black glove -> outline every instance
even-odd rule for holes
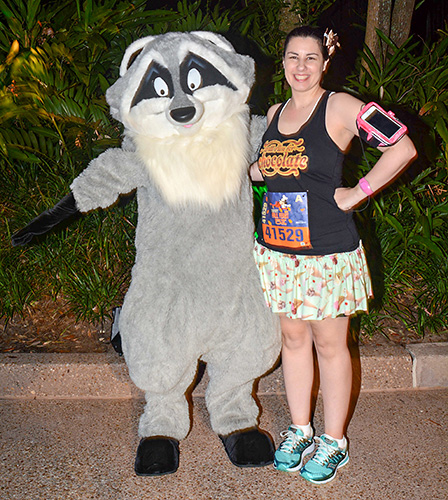
[[[34,236],[41,235],[49,231],[58,224],[71,216],[76,214],[80,214],[76,206],[76,203],[72,192],[59,201],[54,207],[44,212],[31,221],[26,227],[15,233],[12,237],[12,246],[19,246],[24,245],[30,242]]]

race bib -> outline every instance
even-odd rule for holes
[[[263,199],[262,216],[262,228],[264,241],[272,246],[297,250],[311,248],[308,218],[308,192],[290,192],[286,193],[276,192],[266,192]]]

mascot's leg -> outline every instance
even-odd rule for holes
[[[177,470],[179,463],[179,441],[188,434],[190,426],[190,413],[186,394],[196,375],[198,364],[197,353],[187,349],[185,343],[177,340],[181,335],[171,333],[178,324],[174,321],[170,323],[171,317],[164,312],[164,302],[159,302],[151,295],[151,302],[142,302],[140,292],[145,286],[134,277],[119,316],[119,328],[122,339],[122,346],[130,377],[136,386],[145,392],[146,405],[139,424],[139,435],[142,439],[138,447],[135,463],[135,472],[139,475],[149,476],[173,473]]]
[[[231,462],[235,465],[241,467],[250,467],[265,466],[273,463],[274,449],[273,441],[268,434],[257,427],[258,421],[259,409],[252,395],[254,379],[235,385],[235,371],[226,364],[218,365],[208,362],[207,367],[210,377],[206,395],[206,402],[210,415],[212,428],[220,437]],[[245,366],[242,361],[240,366]]]
[[[145,394],[147,404],[140,419],[139,434],[142,438],[138,448],[135,463],[135,471],[137,475],[148,476],[164,475],[175,472],[179,465],[179,441],[189,433],[190,423],[189,405],[185,394],[194,377],[195,368],[186,371],[182,377],[170,391],[159,393],[148,391]]]

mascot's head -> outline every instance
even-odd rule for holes
[[[171,33],[143,38],[130,45],[125,54],[120,67],[120,77],[114,85],[108,89],[106,96],[111,108],[111,114],[122,123],[130,134],[160,139],[181,135],[193,136],[202,128],[216,128],[233,114],[243,110],[254,80],[254,62],[250,57],[237,54],[230,43],[222,36],[208,32],[193,32],[189,33]]]
[[[195,204],[218,210],[226,201],[231,202],[238,198],[244,174],[247,175],[249,142],[248,135],[249,109],[246,103],[254,77],[254,61],[248,56],[237,54],[227,40],[219,35],[207,32],[172,33],[140,39],[129,46],[120,67],[120,77],[115,84],[108,89],[106,96],[113,116],[124,124],[126,136],[132,139],[138,156],[146,167],[151,179],[168,204],[180,206]]]

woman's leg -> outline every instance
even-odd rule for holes
[[[350,401],[352,384],[352,367],[351,358],[347,343],[349,318],[345,317],[329,318],[319,321],[310,321],[318,360],[320,376],[320,385],[324,407],[325,433],[337,439],[341,439],[344,434]]]
[[[311,412],[311,396],[314,374],[313,349],[313,340],[310,322],[299,319],[290,319],[284,314],[280,316],[280,321],[282,333],[282,366],[284,377],[284,381],[287,399],[290,410],[292,423],[296,425],[306,425],[310,422]]]

